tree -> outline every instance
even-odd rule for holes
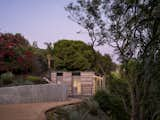
[[[108,87],[109,83],[108,85],[111,76],[111,72],[115,70],[115,63],[113,63],[111,58],[108,54],[102,55],[101,54],[97,52],[96,54],[97,60],[95,61],[97,61],[95,65],[94,66],[94,71],[95,71],[101,75],[103,75],[104,81],[105,79],[105,85],[107,89]]]
[[[113,1],[107,0],[78,0],[73,3],[73,2],[68,5],[66,10],[70,13],[71,19],[76,22],[82,26],[87,30],[89,35],[92,33],[89,32],[94,30],[98,34],[91,34],[99,39],[98,43],[101,43],[101,40],[106,41],[109,45],[113,46],[115,50],[119,55],[119,60],[124,64],[123,71],[128,81],[128,85],[130,89],[131,105],[131,120],[142,120],[151,119],[155,114],[159,113],[157,110],[155,105],[151,104],[150,97],[153,97],[152,93],[153,89],[153,83],[159,78],[153,79],[153,73],[150,68],[151,68],[150,64],[158,64],[156,59],[160,51],[160,6],[160,0],[143,0],[145,1],[137,0],[111,0]],[[159,97],[155,96],[154,99],[157,103],[159,98]],[[155,65],[152,69],[158,69]],[[151,108],[154,109],[151,113]],[[155,83],[154,86],[158,86]],[[97,36],[100,35],[101,37]]]
[[[89,1],[86,2],[85,0],[77,0],[77,4],[76,5],[72,3],[71,3],[66,7],[65,8],[66,11],[69,12],[69,16],[68,17],[73,21],[77,23],[81,26],[87,30],[88,34],[89,35],[91,39],[91,43],[90,44],[93,49],[96,46],[102,45],[106,42],[105,39],[105,34],[100,34],[100,32],[99,25],[103,24],[103,21],[96,21],[99,19],[95,19],[91,12],[95,12],[91,10],[89,5]],[[98,0],[93,0],[97,2],[93,3],[96,5],[94,6],[98,6],[99,3]],[[95,10],[99,9],[95,7]],[[104,26],[102,25],[101,27],[103,28]],[[97,13],[96,16],[98,17]]]
[[[31,70],[32,66],[32,61],[33,55],[30,49],[30,45],[28,41],[20,34],[15,34],[15,35],[8,33],[1,33],[0,36],[0,68],[0,72],[9,72],[7,71],[16,72],[27,72]]]
[[[54,49],[53,53],[55,69],[58,70],[74,70],[72,71],[77,70],[90,70],[91,68],[91,62],[89,61],[92,61],[92,51],[89,45],[87,45],[81,41],[65,40],[60,40],[54,44]]]
[[[53,57],[53,49],[54,47],[51,42],[49,43],[45,42],[45,44],[47,47],[46,51],[46,55],[48,63],[48,68],[50,71],[51,67],[51,62],[53,59],[52,55]]]
[[[81,41],[65,40],[61,40],[55,43],[54,44],[53,54],[55,69],[58,70],[69,70],[74,71],[78,70],[82,71],[87,70],[93,70],[97,73],[102,74],[109,74],[112,69],[112,64],[113,64],[111,59],[109,55],[102,55],[98,52],[94,50],[94,51],[98,57],[97,62],[97,64],[93,64],[94,58],[93,50],[92,49],[90,45],[88,45]]]
[[[73,6],[73,3],[69,4],[65,9],[71,14],[68,17],[73,21],[77,23],[81,26],[87,31],[91,41],[90,44],[90,45],[92,49],[93,54],[93,58],[94,58],[92,62],[93,62],[92,65],[97,64],[98,64],[97,61],[97,57],[99,57],[95,55],[97,55],[94,49],[94,47],[101,45],[105,45],[103,44],[106,43],[105,36],[107,35],[105,34],[100,33],[100,30],[103,29],[104,25],[103,26],[103,21],[99,21],[99,20],[94,18],[91,14],[92,11],[90,11],[85,1],[81,0],[78,0],[80,1],[76,1],[82,6],[84,7],[81,7],[77,5]],[[99,29],[99,25],[101,25],[101,29]],[[83,10],[86,13],[84,14],[83,15]],[[98,3],[97,1],[96,3]],[[94,67],[93,65],[92,67]],[[87,9],[89,10],[86,10]]]
[[[47,42],[45,44],[47,46],[47,49],[46,49],[46,58],[47,58],[48,70],[49,71],[49,78],[51,80],[51,67],[54,69],[54,64],[51,66],[51,61],[53,61],[53,48],[55,47],[53,45],[51,42],[50,43],[47,43]],[[53,66],[53,67],[52,67]]]
[[[34,41],[31,47],[31,50],[34,55],[33,58],[33,63],[32,72],[31,70],[32,74],[37,75],[41,75],[47,71],[48,69],[47,64],[46,53],[46,49],[39,48],[36,41]]]

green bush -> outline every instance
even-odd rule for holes
[[[108,88],[111,94],[113,94],[119,96],[124,96],[122,97],[126,98],[127,101],[130,102],[129,97],[130,96],[128,84],[127,80],[121,77],[116,73],[112,73],[110,79],[109,83],[108,81],[108,85],[109,87]]]
[[[53,110],[51,110],[46,113],[47,119],[48,120],[108,120],[108,118],[105,114],[99,107],[98,103],[96,102],[92,99],[87,99],[82,102],[82,103],[74,105],[70,105],[62,107],[57,108]]]
[[[16,78],[11,85],[12,86],[25,85],[30,85],[34,84],[32,81],[26,80],[22,77],[24,76],[20,76],[16,77]]]
[[[42,84],[47,83],[42,79],[41,78],[41,77],[29,75],[27,76],[26,76],[25,80],[33,82],[35,84]]]
[[[127,120],[129,119],[128,115],[125,110],[124,108],[122,99],[118,96],[113,95],[108,93],[105,91],[99,91],[95,94],[94,99],[94,100],[98,102],[100,107],[107,115],[108,116],[110,116],[111,120]]]
[[[1,85],[7,85],[12,83],[15,76],[14,75],[12,72],[8,72],[1,74],[0,78],[1,82]]]

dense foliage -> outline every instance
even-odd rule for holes
[[[44,53],[42,49],[39,48],[34,45],[30,45],[27,39],[24,38],[21,34],[1,33],[0,36],[0,67],[0,86],[4,86],[28,84],[34,84],[34,82],[29,79],[27,81],[25,78],[27,73],[28,74],[37,75],[41,74],[41,76],[43,72],[47,70],[45,66],[46,66],[46,61],[44,57]],[[37,83],[42,83],[43,79],[42,81],[40,77],[38,81],[37,79]]]
[[[67,5],[66,9],[69,13],[69,18],[80,25],[87,30],[90,37],[92,38],[96,38],[97,46],[106,42],[113,47],[119,56],[119,59],[122,64],[121,73],[122,79],[127,80],[127,85],[129,92],[130,103],[129,101],[126,106],[131,106],[129,113],[131,120],[158,120],[160,116],[159,113],[160,96],[159,95],[160,91],[159,84],[159,77],[154,77],[159,75],[159,60],[158,60],[160,52],[160,0],[88,0],[77,0]]]
[[[19,34],[15,34],[15,35],[7,33],[3,34],[0,34],[0,67],[0,72],[5,72],[9,71],[18,72],[26,72],[30,70],[31,70],[32,60],[33,54],[30,49],[30,46],[28,42],[24,37]]]
[[[96,72],[98,73],[105,74],[107,73],[108,75],[113,68],[114,70],[114,64],[113,64],[111,59],[109,55],[102,55],[94,50],[94,51],[96,54],[97,60],[97,64],[95,63],[94,58],[94,54],[92,49],[90,45],[88,45],[81,41],[65,40],[60,40],[54,44],[53,55],[53,64],[55,65],[52,65],[55,70],[60,70],[77,71],[82,71],[86,70],[91,71],[91,70]]]
[[[109,118],[109,120],[128,120],[129,116],[127,110],[126,112],[123,106],[123,102],[120,96],[116,96],[115,94],[108,93],[105,91],[99,91],[95,94],[94,99],[96,100],[100,107],[106,114]]]
[[[54,44],[54,55],[55,69],[58,70],[72,70],[70,71],[79,70],[91,70],[92,58],[93,55],[90,46],[81,41],[64,40],[61,40]]]
[[[95,101],[91,99],[87,100],[84,100],[82,103],[74,105],[70,105],[58,108],[53,110],[49,110],[46,114],[47,116],[47,120],[109,120],[107,115],[102,111],[96,101]]]

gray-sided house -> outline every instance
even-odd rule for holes
[[[66,72],[58,71],[56,72],[52,72],[51,74],[51,78],[52,82],[59,84],[66,84],[68,89],[68,95],[71,96],[80,96],[78,95],[89,96],[94,95],[97,90],[102,89],[105,87],[105,82],[102,76],[99,76],[95,74],[95,72]]]

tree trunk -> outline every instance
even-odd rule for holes
[[[139,91],[140,93],[139,89],[138,89],[136,84],[134,83],[132,83],[131,86],[131,108],[132,106],[131,111],[131,120],[144,120],[142,119],[141,119],[141,115],[143,112],[142,110],[141,112],[140,100],[140,96]]]
[[[136,95],[134,89],[131,89],[131,108],[132,106],[131,113],[131,120],[139,120],[138,113],[139,115],[138,111],[139,113],[138,106],[136,98]]]

